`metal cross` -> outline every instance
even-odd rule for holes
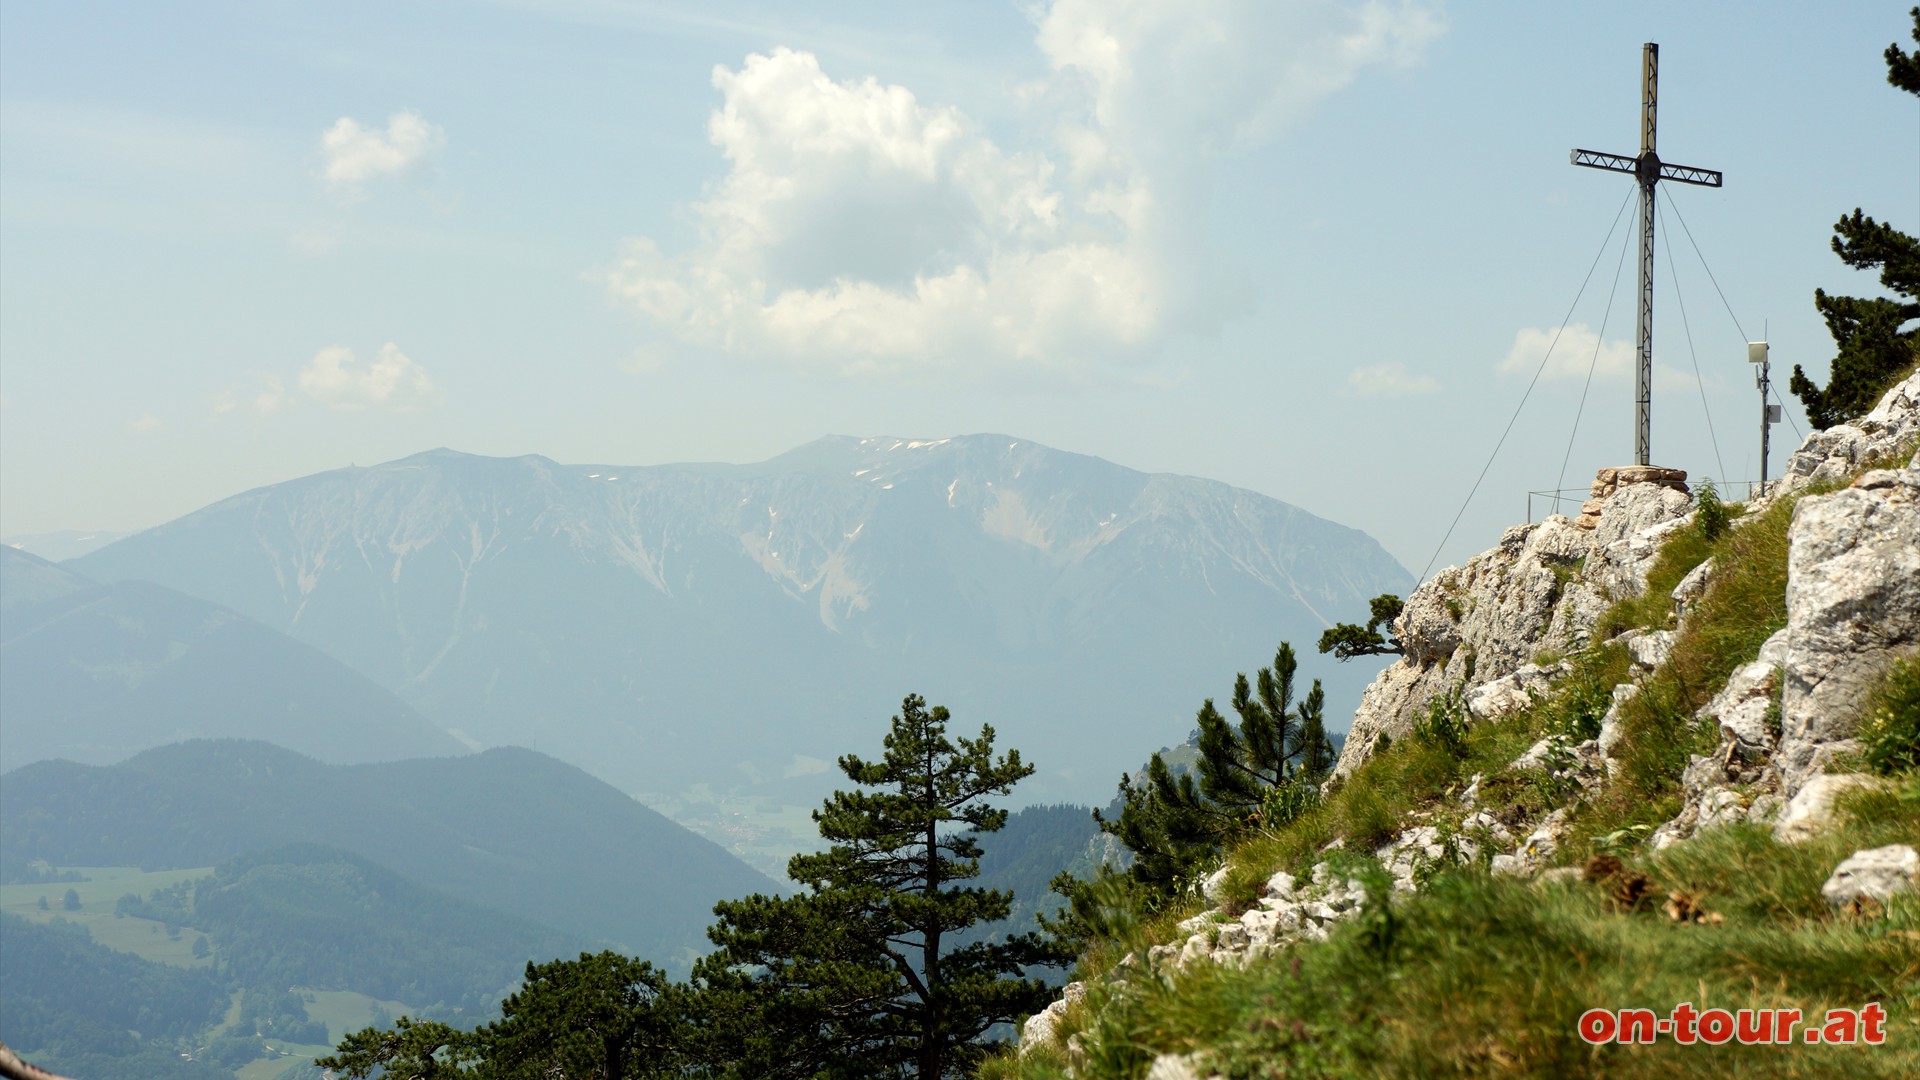
[[[1716,188],[1722,186],[1722,174],[1715,170],[1662,163],[1656,152],[1656,123],[1658,44],[1646,43],[1643,47],[1643,95],[1640,152],[1635,158],[1582,149],[1571,151],[1571,164],[1635,175],[1640,189],[1640,242],[1637,280],[1639,299],[1636,322],[1637,343],[1635,452],[1637,465],[1650,465],[1650,406],[1652,371],[1652,313],[1655,212],[1655,184],[1662,179]]]

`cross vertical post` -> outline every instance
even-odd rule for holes
[[[1643,48],[1641,141],[1637,172],[1639,192],[1640,240],[1637,268],[1638,299],[1636,321],[1635,417],[1635,464],[1650,465],[1650,423],[1652,367],[1652,318],[1656,207],[1654,186],[1658,178],[1658,159],[1656,151],[1657,113],[1658,49],[1657,43],[1646,43]]]
[[[1652,368],[1652,319],[1655,222],[1656,217],[1655,186],[1662,179],[1713,187],[1722,187],[1723,177],[1720,171],[1662,163],[1657,154],[1657,99],[1659,52],[1657,42],[1643,45],[1640,154],[1632,158],[1584,149],[1573,149],[1570,160],[1574,165],[1632,174],[1640,189],[1640,241],[1637,268],[1638,299],[1636,319],[1635,434],[1635,464],[1650,465],[1650,423]]]

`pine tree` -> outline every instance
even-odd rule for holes
[[[648,963],[605,951],[543,964],[528,963],[520,989],[501,1002],[502,1019],[480,1030],[490,1080],[542,1080],[551,1076],[584,1080],[626,1080],[631,1077],[668,1075],[678,1044],[677,1017],[667,1000],[668,980]]]
[[[1788,385],[1801,401],[1814,428],[1828,428],[1871,410],[1885,390],[1920,357],[1915,330],[1902,328],[1920,316],[1920,241],[1870,217],[1857,208],[1836,223],[1832,247],[1845,264],[1858,269],[1880,268],[1879,281],[1898,298],[1833,296],[1816,289],[1815,303],[1837,345],[1826,389],[1819,388],[1797,364]],[[1890,85],[1920,96],[1920,51],[1909,55],[1895,43],[1885,51]],[[1920,6],[1912,9],[1915,42],[1920,42]]]
[[[665,978],[649,964],[607,951],[543,964],[528,962],[521,988],[501,1002],[502,1019],[469,1032],[441,1023],[402,1016],[390,1030],[372,1026],[345,1036],[334,1053],[315,1062],[355,1080],[374,1076],[418,1078],[422,1080],[633,1080],[640,1077],[688,1075],[687,1064],[677,1053],[687,1036],[682,1023],[682,999],[672,997]]]
[[[1383,594],[1370,601],[1370,619],[1364,626],[1342,623],[1324,632],[1318,643],[1318,651],[1323,654],[1331,652],[1341,661],[1368,655],[1399,655],[1405,651],[1397,636],[1384,636],[1380,631],[1384,626],[1391,635],[1393,623],[1403,611],[1403,600],[1392,594]]]
[[[1297,735],[1292,756],[1297,763],[1298,778],[1316,784],[1331,770],[1337,759],[1331,740],[1326,733],[1324,723],[1324,708],[1325,696],[1319,681],[1315,680],[1298,711]]]
[[[990,725],[975,738],[948,739],[949,712],[910,695],[893,721],[880,760],[842,756],[839,767],[859,788],[838,792],[813,816],[829,850],[793,857],[788,875],[808,891],[792,898],[757,896],[719,904],[709,936],[718,948],[695,968],[700,1005],[713,1040],[707,1052],[726,1061],[733,1075],[764,1077],[916,1076],[923,1080],[962,1075],[984,1049],[975,1041],[989,1028],[1042,1008],[1050,998],[1044,983],[1020,976],[1027,965],[1058,962],[1054,950],[1033,933],[955,947],[956,931],[1009,916],[1012,894],[963,885],[978,873],[978,836],[999,830],[1008,813],[987,804],[1033,771],[1014,750],[995,759]]]
[[[1334,754],[1324,730],[1324,691],[1317,679],[1298,708],[1291,702],[1298,662],[1290,643],[1280,644],[1272,666],[1260,670],[1251,682],[1244,673],[1237,675],[1231,704],[1240,721],[1237,727],[1226,720],[1208,698],[1197,713],[1199,757],[1192,772],[1175,774],[1158,752],[1150,760],[1144,784],[1123,776],[1120,783],[1121,813],[1111,820],[1095,813],[1102,828],[1134,852],[1129,873],[1138,883],[1163,892],[1180,884],[1236,836],[1251,827],[1293,815],[1318,797],[1311,785],[1331,767]]]

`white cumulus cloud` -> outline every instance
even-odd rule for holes
[[[323,159],[322,176],[329,186],[342,194],[355,194],[368,181],[377,177],[400,174],[414,167],[440,149],[445,143],[444,131],[428,122],[416,111],[405,110],[391,115],[385,130],[364,126],[350,117],[342,117],[323,134],[321,141]]]
[[[1429,376],[1412,374],[1407,371],[1403,363],[1389,362],[1358,368],[1349,373],[1346,382],[1346,391],[1355,397],[1406,397],[1432,394],[1440,388],[1438,381]]]
[[[1602,342],[1599,334],[1584,323],[1571,323],[1563,329],[1545,328],[1524,328],[1516,332],[1512,346],[1497,367],[1501,373],[1531,377],[1545,359],[1546,365],[1541,371],[1541,379],[1585,381],[1591,368],[1595,381],[1615,381],[1631,378],[1635,357],[1635,346],[1627,340],[1617,339]]]
[[[1551,328],[1524,328],[1517,331],[1507,355],[1496,365],[1499,373],[1531,378],[1537,368],[1543,381],[1585,382],[1591,369],[1593,383],[1632,383],[1638,354],[1632,341],[1621,339],[1601,340],[1600,335],[1584,323],[1569,323],[1562,331]],[[1653,372],[1655,389],[1697,388],[1701,378],[1693,372],[1662,363],[1657,346]]]
[[[688,207],[702,239],[688,251],[664,252],[649,238],[631,239],[605,277],[612,294],[680,341],[831,373],[1002,366],[1080,373],[1148,358],[1169,329],[1215,327],[1229,311],[1209,281],[1203,234],[1204,186],[1193,179],[1211,157],[1258,142],[1371,65],[1407,63],[1440,31],[1426,4],[1308,0],[1057,0],[1037,13],[1036,44],[1053,73],[1021,94],[1046,138],[1034,146],[1005,149],[956,107],[921,101],[908,87],[828,74],[812,54],[781,48],[712,73],[721,101],[707,129],[729,169],[705,199]]]
[[[363,364],[348,347],[334,346],[320,349],[298,375],[296,384],[305,395],[322,405],[341,410],[380,408],[398,411],[411,411],[433,402],[438,393],[428,374],[390,342],[382,346],[377,356]]]

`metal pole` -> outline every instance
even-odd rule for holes
[[[1770,435],[1770,413],[1769,409],[1770,377],[1770,361],[1762,361],[1760,373],[1761,411],[1761,466],[1760,485],[1762,496],[1764,494],[1768,477],[1768,458]]]
[[[1653,268],[1655,231],[1655,185],[1660,175],[1660,165],[1656,150],[1658,51],[1656,42],[1643,45],[1643,105],[1641,143],[1637,172],[1640,189],[1640,245],[1637,277],[1639,294],[1636,321],[1637,354],[1636,377],[1636,423],[1635,446],[1636,464],[1650,465],[1650,407],[1652,372],[1652,343]]]

